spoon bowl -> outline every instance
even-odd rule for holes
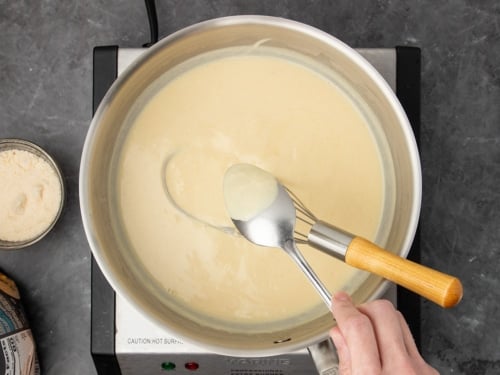
[[[273,199],[268,196],[261,196],[264,200],[271,201],[270,205],[264,208],[259,212],[246,220],[242,219],[236,219],[232,216],[246,217],[245,212],[240,215],[230,215],[235,226],[242,235],[251,242],[261,246],[277,248],[281,248],[288,254],[304,273],[317,291],[326,305],[330,308],[331,300],[331,294],[321,281],[300,252],[296,245],[294,237],[294,232],[296,217],[296,212],[294,204],[286,189],[271,175],[264,171],[259,170],[265,174],[259,174],[258,178],[266,179],[265,183],[272,185],[273,179],[277,189],[272,189]],[[252,191],[243,191],[239,197],[234,198],[232,191],[245,187],[237,182],[236,189],[234,184],[226,182],[241,172],[241,168],[247,168],[247,165],[236,165],[228,170],[225,177],[224,192],[225,202],[229,212],[237,212],[234,208],[239,204],[238,200],[243,198],[248,194],[252,194]]]

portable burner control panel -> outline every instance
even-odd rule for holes
[[[233,375],[294,375],[318,374],[307,349],[279,356],[260,358],[245,358],[217,355],[197,347],[180,341],[161,328],[146,319],[123,299],[116,296],[116,328],[115,345],[116,355],[122,374],[159,374],[166,375],[170,372],[174,374]]]
[[[169,374],[228,375],[331,375],[338,374],[331,342],[328,340],[311,348],[272,357],[252,358],[221,356],[189,344],[182,342],[144,317],[122,298],[116,294],[107,282],[93,258],[92,261],[91,351],[98,375],[165,375]],[[396,93],[408,116],[418,142],[420,115],[420,49],[412,47],[398,47],[385,49],[357,49],[361,54],[377,69]],[[106,46],[94,48],[93,85],[93,108],[95,112],[102,98],[112,83],[123,70],[147,49],[142,48],[134,49],[121,49],[116,46]],[[407,319],[417,344],[420,342],[420,298],[401,288],[391,285],[385,297],[392,301]],[[420,257],[418,232],[408,258],[418,262]]]

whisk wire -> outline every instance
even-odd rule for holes
[[[296,211],[296,217],[299,221],[308,226],[307,231],[308,233],[310,228],[319,220],[317,218],[311,210],[307,208],[297,195],[292,192],[289,188],[285,187],[291,198],[294,204]],[[308,244],[308,235],[303,233],[303,231],[296,228],[294,232],[295,236],[295,241],[300,244]]]

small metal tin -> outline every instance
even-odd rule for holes
[[[0,239],[0,250],[12,250],[24,248],[37,242],[43,238],[54,226],[61,214],[65,200],[65,186],[61,170],[55,161],[47,152],[37,145],[29,141],[21,139],[10,138],[6,139],[0,139],[0,152],[8,150],[20,150],[29,152],[41,158],[48,163],[56,174],[60,183],[61,193],[61,197],[58,210],[56,215],[50,224],[46,228],[44,231],[32,238],[19,241],[8,241]]]

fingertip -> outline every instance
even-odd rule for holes
[[[350,296],[345,292],[343,291],[339,291],[334,294],[332,299],[335,301],[345,302],[348,301],[350,302],[351,300]]]
[[[352,304],[352,301],[350,297],[346,292],[340,291],[335,293],[332,297],[332,299],[330,309],[333,312],[337,304],[339,304],[343,305],[347,303],[348,304]]]

